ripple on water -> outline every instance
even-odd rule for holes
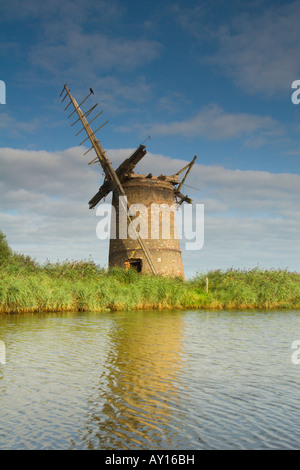
[[[0,366],[0,448],[7,449],[222,449],[300,448],[298,393],[300,380],[299,367],[292,365],[290,347],[299,326],[299,312],[250,313],[224,312],[120,312],[115,314],[48,315],[43,317],[9,316],[0,321],[0,339],[6,343],[6,364]]]

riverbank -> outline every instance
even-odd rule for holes
[[[275,308],[292,309],[300,309],[300,273],[294,273],[283,270],[266,270],[262,269],[242,270],[213,271],[203,274],[198,274],[192,279],[185,282],[181,279],[165,278],[139,274],[134,270],[115,269],[106,271],[91,261],[68,261],[61,263],[40,265],[28,257],[13,255],[8,261],[0,265],[0,314],[13,313],[79,311],[108,311],[150,309],[271,309]]]

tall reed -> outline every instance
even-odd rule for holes
[[[10,252],[8,257],[0,264],[0,313],[19,312],[75,311],[108,311],[142,309],[193,309],[197,308],[236,309],[300,308],[300,274],[281,270],[269,270],[263,269],[239,270],[231,269],[224,271],[218,270],[196,275],[193,279],[185,282],[181,278],[176,279],[149,275],[142,275],[131,269],[127,271],[123,269],[115,268],[108,271],[95,264],[92,260],[74,261],[68,260],[61,262],[40,264],[28,257]]]

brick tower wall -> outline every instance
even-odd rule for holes
[[[127,196],[127,203],[129,208],[133,204],[143,204],[147,211],[147,215],[145,212],[136,214],[141,222],[140,226],[144,228],[140,234],[149,250],[157,271],[159,275],[179,276],[184,277],[184,272],[179,241],[177,237],[175,205],[173,186],[170,182],[161,180],[156,178],[148,178],[144,176],[138,177],[137,176],[122,183]],[[128,237],[124,239],[119,239],[119,207],[117,194],[114,193],[112,202],[116,212],[116,225],[112,224],[112,230],[110,242],[109,257],[109,267],[117,266],[125,267],[127,262],[139,265],[142,273],[151,272],[150,267],[140,246],[138,241]],[[170,218],[168,221],[168,211],[165,212],[166,218],[159,209],[162,204],[168,205]],[[148,227],[148,234],[144,232]],[[148,235],[147,240],[143,237]]]

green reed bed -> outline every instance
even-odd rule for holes
[[[90,260],[57,262],[40,265],[29,257],[13,253],[8,246],[4,236],[0,233],[0,313],[21,312],[98,311],[107,311],[145,309],[245,309],[300,308],[300,274],[281,270],[267,270],[263,269],[239,270],[230,269],[225,271],[218,270],[196,275],[192,280],[186,280],[139,274],[134,270],[115,269],[105,270]]]
[[[106,272],[90,262],[67,262],[62,264],[30,267],[28,271],[23,267],[18,271],[9,267],[0,267],[0,312],[69,311],[108,311],[142,309],[178,309],[211,308],[215,309],[286,308],[300,308],[300,274],[283,271],[254,270],[244,271],[237,270],[215,271],[200,275],[189,281],[138,274],[133,270],[114,269]],[[208,293],[207,291],[206,277],[208,281]]]
[[[36,269],[27,273],[23,269],[17,274],[13,274],[2,267],[0,271],[0,312],[65,311],[96,311],[133,309],[182,308],[188,298],[187,291],[187,286],[182,280],[166,279],[144,275],[139,275],[134,271],[115,269],[108,272],[94,268],[94,274],[92,263],[83,263],[64,263],[64,267],[58,265],[51,267]]]
[[[229,308],[248,309],[255,308],[259,309],[278,308],[300,308],[300,273],[296,272],[290,272],[286,270],[271,270],[255,268],[250,270],[240,270],[230,269],[226,271],[217,270],[202,275],[198,275],[190,284],[190,288],[198,288],[201,292],[205,283],[208,278],[208,299],[210,307],[215,308]]]

